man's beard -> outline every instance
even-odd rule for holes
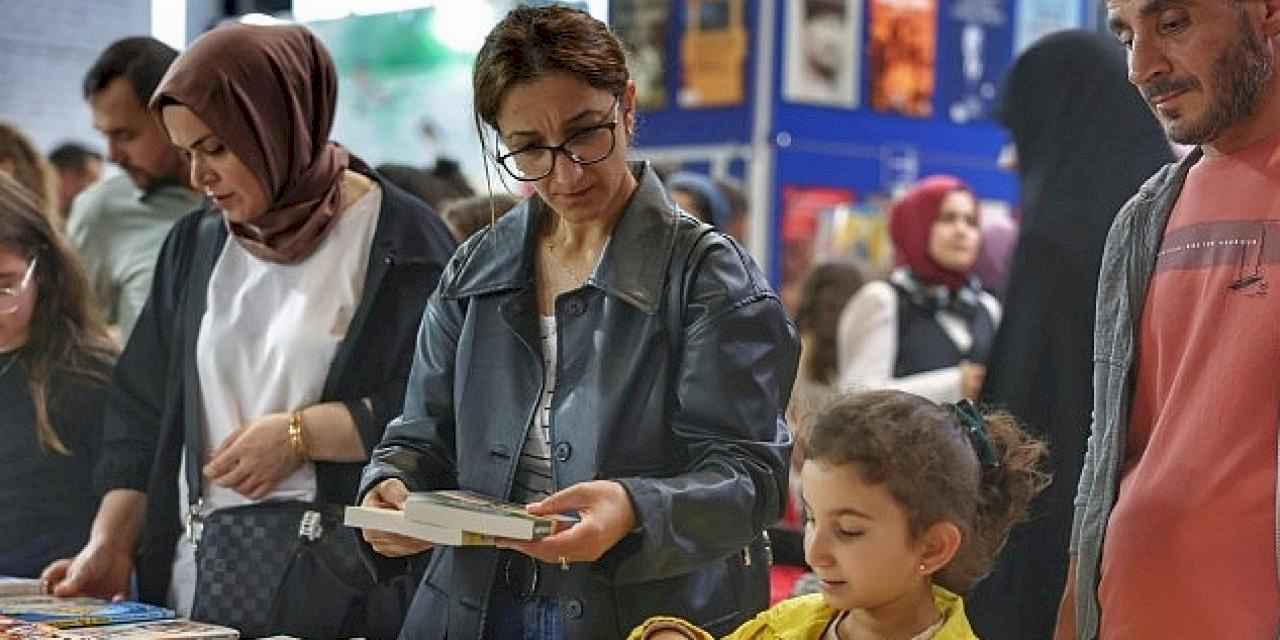
[[[1252,31],[1242,14],[1242,38],[1214,61],[1212,73],[1217,90],[1207,111],[1197,120],[1182,122],[1168,122],[1164,124],[1168,138],[1179,144],[1198,145],[1212,142],[1228,129],[1254,115],[1272,83],[1273,64],[1263,40]]]

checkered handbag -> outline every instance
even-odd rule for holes
[[[243,637],[269,636],[282,633],[309,638],[336,637],[357,621],[365,594],[373,585],[373,579],[359,562],[354,531],[341,525],[341,507],[296,501],[283,501],[248,505],[214,511],[203,518],[196,555],[197,577],[192,619],[238,628]]]

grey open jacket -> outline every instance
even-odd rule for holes
[[[611,479],[623,484],[634,506],[637,528],[595,563],[575,563],[567,573],[543,564],[554,573],[566,636],[574,640],[622,637],[651,614],[676,614],[724,635],[767,606],[767,559],[761,547],[761,530],[780,516],[786,492],[790,439],[783,419],[799,357],[797,333],[761,272],[734,241],[677,211],[648,165],[635,167],[640,185],[625,208],[597,270],[582,287],[557,297],[555,312],[559,341],[556,391],[550,414],[553,479],[558,489],[589,480]],[[533,271],[534,242],[547,208],[535,195],[458,250],[426,307],[402,416],[392,422],[363,475],[361,494],[385,478],[400,477],[412,491],[458,487],[509,499],[526,433],[540,399],[544,378]],[[498,571],[499,553],[485,548],[437,548],[401,632],[401,638],[468,640],[482,636]],[[366,556],[381,572],[395,568],[364,546]]]
[[[1179,163],[1166,165],[1143,185],[1117,215],[1107,239],[1099,276],[1093,362],[1093,421],[1076,499],[1070,551],[1076,563],[1074,591],[1077,639],[1092,640],[1098,637],[1100,617],[1097,589],[1100,579],[1102,547],[1110,514],[1115,505],[1126,443],[1136,370],[1135,359],[1141,315],[1165,229],[1190,168],[1203,156],[1198,148]],[[1280,521],[1276,538],[1280,542]]]

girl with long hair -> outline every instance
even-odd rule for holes
[[[99,500],[90,473],[99,453],[102,433],[99,424],[116,347],[92,305],[86,277],[72,252],[46,218],[36,197],[12,178],[0,174],[0,408],[0,533],[0,575],[35,576],[50,561],[79,549],[88,538],[89,528]]]

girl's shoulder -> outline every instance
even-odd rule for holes
[[[942,587],[935,585],[933,589],[935,604],[946,620],[940,630],[933,636],[933,640],[979,640],[967,619],[964,606],[963,599],[958,595]]]

